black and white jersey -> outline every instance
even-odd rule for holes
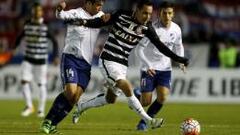
[[[143,37],[146,37],[150,39],[150,40],[157,48],[160,51],[164,54],[176,60],[180,57],[176,55],[165,46],[159,39],[153,27],[151,22],[150,22],[146,24],[139,24],[133,16],[133,12],[129,12],[121,11],[121,10],[111,15],[111,17],[109,21],[105,22],[100,18],[95,19],[91,20],[86,20],[86,22],[84,26],[95,28],[101,27],[102,26],[111,25],[110,30],[109,37],[106,42],[100,57],[103,59],[116,62],[124,65],[128,66],[128,57],[131,51],[139,42]]]
[[[54,55],[57,55],[57,47],[55,39],[51,36],[49,30],[48,31],[48,26],[44,23],[43,22],[42,18],[38,23],[30,21],[27,21],[24,26],[24,29],[20,36],[17,38],[16,45],[19,45],[20,42],[23,37],[25,38],[26,44],[24,58],[27,61],[34,64],[45,64],[47,63],[48,55],[48,41],[49,37],[52,41],[54,46]]]
[[[138,24],[132,19],[131,14],[123,13],[125,14],[119,14],[118,18],[117,16],[114,22],[111,30],[109,34],[108,40],[106,42],[101,55],[101,58],[108,60],[113,61],[126,65],[128,64],[128,57],[131,51],[138,43],[144,36],[145,35],[141,32],[144,30],[147,30],[147,26]]]

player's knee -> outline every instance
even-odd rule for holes
[[[158,97],[157,100],[159,103],[164,103],[167,99],[167,95],[162,95]]]
[[[144,99],[146,100],[142,100],[141,103],[143,107],[146,107],[150,105],[151,104],[151,100],[149,99]]]
[[[166,101],[169,94],[169,90],[166,88],[162,89],[160,89],[160,94],[158,94],[157,101],[160,103],[164,103]]]
[[[145,107],[149,106],[151,103],[152,102],[142,102],[142,106]]]
[[[71,105],[73,105],[77,103],[79,98],[79,96],[77,92],[78,91],[67,90],[66,92],[65,90],[65,95]]]

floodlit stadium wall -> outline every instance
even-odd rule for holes
[[[240,69],[231,70],[213,69],[195,69],[188,69],[186,74],[182,73],[179,69],[174,69],[172,81],[172,88],[170,96],[168,100],[170,102],[197,102],[201,103],[205,102],[218,103],[240,103]],[[0,99],[21,99],[22,95],[20,87],[20,66],[9,66],[1,69],[0,72]],[[48,98],[52,99],[60,92],[62,91],[61,81],[59,75],[59,69],[55,67],[49,67],[48,80]],[[101,84],[103,83],[103,79],[101,73],[98,68],[93,68],[91,81],[86,91],[86,94],[81,98],[84,100],[92,97],[101,92]],[[139,86],[139,69],[135,69],[131,68],[128,73],[128,78],[135,87]],[[33,97],[38,99],[38,92],[36,84],[32,83],[31,86],[33,89]],[[125,99],[122,95],[119,99]]]

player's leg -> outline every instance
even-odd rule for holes
[[[157,98],[151,105],[148,109],[148,114],[154,117],[161,109],[163,105],[166,100],[169,93],[169,88],[164,86],[157,86],[156,90],[157,92]]]
[[[77,109],[73,114],[72,121],[75,125],[79,120],[79,116],[80,117],[82,113],[91,108],[94,108],[103,106],[108,104],[112,104],[115,103],[116,99],[120,94],[119,92],[120,90],[112,86],[113,81],[112,80],[108,78],[108,73],[104,67],[102,63],[100,65],[101,73],[103,74],[104,78],[106,81],[103,86],[103,89],[108,92],[100,94],[95,97],[84,102],[81,101],[77,103]]]
[[[119,91],[120,90],[112,86],[114,82],[110,79],[109,78],[109,72],[107,68],[109,68],[109,65],[106,66],[104,63],[104,60],[100,60],[100,66],[101,72],[105,80],[105,82],[103,86],[103,89],[107,91],[107,93],[104,93],[100,94],[93,98],[84,102],[79,102],[77,103],[77,107],[78,111],[76,113],[80,114],[88,109],[95,107],[99,107],[104,105],[109,104],[115,103],[117,96],[121,95],[118,93]],[[73,121],[75,124],[74,120]],[[75,117],[74,115],[73,117]],[[78,117],[77,115],[76,117]]]
[[[151,105],[148,109],[147,113],[152,117],[153,117],[159,112],[163,105],[163,104],[167,98],[167,97],[169,93],[171,77],[171,71],[157,71],[156,77],[157,83],[156,92],[157,94],[157,98]]]
[[[38,117],[44,117],[45,111],[45,107],[47,96],[47,64],[43,64],[45,65],[36,65],[34,69],[33,68],[34,76],[35,80],[37,84],[39,92],[39,96],[38,109]]]
[[[82,94],[83,93],[83,89],[79,86],[76,85],[78,84],[69,83],[65,85],[65,89],[63,93],[59,94],[59,95],[54,102],[53,105],[52,109],[51,109],[49,114],[46,117],[46,119],[50,119],[52,121],[52,125],[57,126],[58,123],[63,120],[72,109],[74,105],[75,105]]]
[[[40,117],[44,117],[45,115],[45,110],[47,95],[47,89],[46,84],[40,84],[39,82],[38,86],[40,91],[39,95],[40,93],[39,98],[38,107],[38,111],[37,114],[38,112],[37,116]]]
[[[153,119],[147,115],[138,99],[134,96],[132,86],[128,80],[126,80],[127,68],[127,67],[121,64],[115,62],[103,60],[103,66],[106,71],[108,78],[108,80],[112,80],[112,86],[121,89],[127,98],[128,103],[129,107],[135,111],[141,118],[150,123],[153,128],[157,128],[159,125],[160,120]]]
[[[139,99],[143,107],[145,107],[151,104],[152,100],[152,92],[150,91],[151,92],[148,91],[144,92],[146,91],[142,91],[140,98],[141,99]],[[146,131],[148,129],[147,124],[142,118],[137,125],[137,130]]]
[[[154,77],[153,81],[147,81],[147,83],[144,83],[142,84],[146,84],[146,86],[142,85],[141,86],[143,92],[141,96],[141,102],[145,105],[147,105],[152,104],[150,106],[147,111],[147,114],[153,118],[154,118],[157,113],[159,112],[162,107],[164,102],[166,99],[169,92],[170,86],[171,76],[171,72],[169,71],[156,71],[156,75]],[[149,89],[151,91],[153,91],[156,86],[157,99],[152,103],[148,101],[150,101],[150,96],[148,96]],[[137,129],[140,130],[145,130],[145,128],[144,128],[146,124],[144,126],[144,122],[142,119],[137,126]],[[147,79],[143,77],[145,81],[146,80],[150,80],[151,79]],[[149,87],[151,83],[153,84],[152,87]]]
[[[125,81],[127,71],[127,67],[123,65],[111,61],[103,60],[102,59],[102,64],[104,76],[107,80],[108,85],[106,86],[112,90],[114,90],[113,93],[115,94],[111,94],[109,90],[108,92],[109,96],[107,96],[109,102],[111,98],[112,101],[115,101],[114,97],[119,89],[116,89],[115,86],[118,88],[120,88],[126,96],[127,97],[129,106],[138,113],[141,117],[145,118],[146,121],[148,121],[152,120],[152,118],[148,116],[142,107],[140,103],[136,97],[132,94],[132,88],[130,83],[126,80]],[[85,102],[85,107],[83,108],[90,108],[96,106],[96,100],[102,98],[102,100],[100,100],[105,102],[102,104],[108,104],[107,100],[104,95],[104,97],[103,97],[100,96],[88,101],[91,101],[89,102]],[[81,107],[80,106],[81,110],[85,110]]]
[[[53,104],[45,118],[41,126],[40,130],[45,133],[48,134],[54,132],[56,132],[56,128],[59,122],[61,122],[68,114],[72,109],[74,105],[77,101],[80,96],[83,92],[82,88],[75,83],[66,83],[65,86],[64,92],[60,93],[56,98],[53,103]]]
[[[25,117],[28,116],[34,112],[34,107],[32,101],[30,85],[30,83],[32,79],[32,65],[28,62],[24,61],[21,66],[22,71],[21,74],[22,79],[21,80],[21,84],[23,96],[25,100],[26,104],[26,106],[22,112],[21,115]]]
[[[116,81],[116,87],[120,88],[123,92],[127,98],[128,103],[129,107],[135,111],[142,118],[146,121],[150,121],[153,119],[147,115],[138,99],[134,96],[132,91],[132,87],[129,81],[128,81],[124,79],[120,79]]]
[[[123,92],[127,98],[128,103],[129,107],[135,111],[146,123],[150,124],[151,128],[157,128],[161,126],[163,121],[163,119],[154,119],[152,118],[146,113],[138,99],[134,96],[132,87],[130,83],[126,80],[122,79],[120,79],[116,81],[116,87],[120,88]]]
[[[75,112],[73,114],[72,121],[75,125],[79,120],[79,119],[83,112],[87,111],[88,109],[100,107],[108,104],[112,104],[115,103],[117,96],[111,91],[113,90],[108,89],[106,94],[104,93],[102,93],[93,98],[88,100],[84,102],[78,102],[76,106],[77,106],[77,108]]]
[[[143,71],[141,73],[140,86],[141,86],[140,88],[140,92],[139,99],[141,103],[144,107],[149,106],[152,102],[152,93],[156,87],[157,83],[156,78],[157,80],[156,76],[158,75],[153,76],[153,77],[148,74],[146,73],[148,72]],[[146,122],[142,119],[142,121],[141,119],[137,125],[137,130],[144,131],[146,131],[148,127],[147,126]],[[147,114],[152,117],[154,116],[150,115],[149,115],[148,111]]]
[[[150,117],[154,118],[157,113],[159,112],[163,105],[164,101],[165,101],[168,94],[169,89],[167,87],[161,86],[157,86],[156,91],[157,89],[157,98],[151,105],[150,98],[149,93],[143,92],[145,93],[142,93],[141,97],[141,101],[144,106],[146,106],[150,105],[150,106],[147,111],[147,113]],[[137,126],[137,130],[144,131],[148,130],[147,129],[147,125],[146,123],[143,119],[141,120],[140,120]],[[163,120],[162,123],[160,124],[163,124]]]
[[[57,124],[65,118],[72,109],[73,107],[77,102],[87,86],[90,79],[90,73],[91,67],[85,60],[81,59],[79,59],[71,55],[67,55],[65,53],[62,57],[61,66],[62,79],[64,87],[64,92],[60,93],[55,100],[41,127],[41,131],[47,134],[51,132],[51,128],[53,127],[56,129]]]
[[[80,113],[80,114],[89,109],[92,108],[100,107],[107,104],[111,104],[115,103],[115,101],[117,97],[112,91],[110,88],[109,88],[106,93],[107,94],[103,93],[102,93],[93,98],[88,100],[84,102],[78,102],[77,105],[78,113]]]

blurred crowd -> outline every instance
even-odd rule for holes
[[[240,66],[240,37],[240,3],[236,0],[197,0],[169,0],[176,4],[175,22],[179,24],[182,28],[183,40],[187,53],[189,53],[188,46],[193,46],[199,43],[204,43],[209,45],[208,67],[218,67],[231,68]],[[44,16],[45,20],[49,25],[52,31],[58,40],[61,49],[64,45],[63,38],[65,34],[65,27],[63,21],[57,20],[54,13],[55,7],[59,0],[0,0],[0,56],[15,46],[15,41],[16,37],[23,28],[23,25],[26,19],[29,18],[31,6],[34,2],[38,2],[42,4],[44,8]],[[129,10],[137,0],[106,0],[103,10],[106,12],[112,12],[117,9],[122,9]],[[98,45],[95,52],[95,58],[93,62],[97,65],[98,61],[98,56],[106,38],[107,32],[103,30],[97,43]],[[83,5],[84,0],[67,0],[67,9],[75,8]],[[20,48],[19,51],[12,60],[11,63],[21,63],[21,50],[24,48]],[[162,2],[162,0],[153,0],[155,4],[155,11],[153,15],[153,20],[157,19],[157,12],[158,4]],[[51,54],[49,59],[51,61]]]

